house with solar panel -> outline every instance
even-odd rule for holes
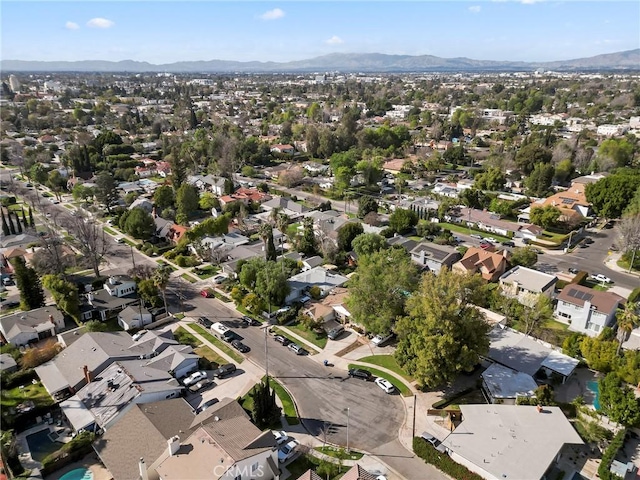
[[[594,290],[587,287],[575,284],[569,284],[558,294],[555,315],[559,321],[569,324],[569,330],[585,334],[592,337],[598,336],[605,327],[612,326],[615,320],[616,310],[625,301],[622,297],[614,293]]]

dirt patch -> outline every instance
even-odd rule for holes
[[[358,337],[354,342],[336,353],[336,356],[341,357],[349,353],[350,352],[355,350],[361,346],[367,344],[367,339],[360,337]]]

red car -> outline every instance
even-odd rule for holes
[[[212,291],[208,289],[204,289],[200,292],[201,296],[202,296],[206,298],[212,298],[215,296],[213,292],[214,291]]]

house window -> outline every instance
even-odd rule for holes
[[[259,469],[259,462],[254,463],[251,467],[251,471],[252,473]]]
[[[568,318],[566,319],[571,319],[571,315],[567,313],[563,312],[558,312],[558,315],[561,317]]]

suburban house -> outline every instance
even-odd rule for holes
[[[137,208],[141,209],[148,213],[152,213],[154,206],[153,201],[147,198],[143,197],[139,197],[131,203],[128,208],[130,210]]]
[[[590,216],[592,212],[590,203],[587,201],[585,191],[587,183],[572,182],[571,187],[566,190],[558,192],[540,201],[535,202],[531,204],[532,208],[536,207],[553,206],[558,208],[561,213],[559,220],[564,222],[575,223],[579,222],[582,218]]]
[[[314,230],[317,235],[325,235],[337,242],[337,231],[344,225],[349,222],[353,222],[355,220],[350,219],[345,215],[333,210],[328,210],[323,212],[319,211],[314,211],[304,214],[305,217],[313,218],[314,224]],[[301,230],[304,228],[302,225],[298,228]]]
[[[305,259],[301,259],[300,261],[302,264],[302,269],[303,271],[307,271],[318,266],[320,266],[324,263],[324,259],[321,257],[316,255]]]
[[[461,254],[453,247],[434,244],[429,242],[419,242],[410,252],[412,261],[418,265],[423,269],[427,269],[438,274],[443,267],[450,268],[461,258]]]
[[[10,354],[6,353],[2,353],[0,356],[0,373],[11,373],[17,370],[18,366],[14,358]]]
[[[231,480],[246,478],[258,478],[268,480],[278,480],[281,474],[278,464],[278,451],[275,438],[270,430],[262,431],[251,422],[249,416],[234,399],[227,398],[222,400],[217,408],[206,410],[206,419],[202,420],[197,416],[190,430],[170,438],[167,442],[167,446],[158,458],[145,461],[147,468],[141,478],[157,478],[161,480],[170,480],[180,478],[198,479],[202,478]]]
[[[271,199],[270,195],[259,191],[253,188],[246,188],[242,187],[230,195],[224,195],[218,198],[222,207],[235,202],[239,202],[247,205],[251,202],[258,203],[262,203]]]
[[[409,254],[418,244],[418,241],[405,237],[401,235],[395,234],[394,236],[387,239],[387,244],[391,246],[395,246],[404,248]]]
[[[598,336],[604,327],[612,326],[615,320],[616,311],[624,300],[621,296],[613,293],[594,290],[590,288],[575,284],[569,284],[558,294],[555,314],[559,321],[569,324],[569,330],[579,332],[593,337]]]
[[[463,465],[487,480],[517,479],[522,480],[538,480],[548,478],[548,472],[560,458],[565,444],[582,445],[583,441],[559,407],[541,407],[522,405],[460,405],[462,420],[442,443],[453,460]]]
[[[295,153],[295,149],[292,145],[288,144],[274,144],[276,145],[271,145],[270,150],[271,152],[275,153],[288,154],[292,155]]]
[[[507,260],[505,257],[505,251],[500,253],[487,251],[477,247],[470,247],[465,253],[462,259],[453,265],[452,270],[456,272],[464,274],[469,273],[478,273],[486,280],[490,282],[495,281],[506,271],[507,265]]]
[[[482,384],[482,390],[485,396],[492,403],[498,403],[514,405],[519,397],[533,397],[536,389],[538,386],[532,376],[523,372],[519,372],[494,362],[481,374]]]
[[[341,478],[341,480],[376,480],[382,477],[380,475],[371,473],[367,471],[362,467],[358,463],[345,472],[345,474]],[[312,470],[309,470],[296,479],[298,480],[324,480],[324,478]]]
[[[540,380],[545,380],[553,376],[559,377],[563,384],[578,366],[579,361],[554,349],[551,345],[500,324],[498,324],[489,332],[490,348],[487,356],[488,360],[510,368],[515,371],[525,373]]]
[[[348,295],[348,289],[341,287],[336,287],[324,298],[317,300],[312,300],[305,309],[304,313],[319,321],[327,322],[335,320],[341,323],[347,323],[351,315],[346,306],[346,299]]]
[[[519,303],[531,307],[535,305],[540,295],[544,295],[551,299],[555,296],[555,286],[558,280],[556,276],[525,267],[521,266],[516,266],[500,276],[499,281],[503,295],[517,298]]]
[[[514,236],[519,230],[521,225],[513,222],[502,220],[500,215],[489,211],[474,209],[463,207],[458,210],[457,213],[451,215],[450,220],[454,223],[462,223],[470,226],[474,226],[481,230],[504,236]]]
[[[288,304],[299,299],[307,293],[310,288],[315,286],[321,289],[321,296],[325,296],[333,289],[341,286],[347,282],[348,278],[319,266],[290,277],[288,281],[290,288],[290,292],[284,302]]]
[[[262,204],[262,207],[265,211],[270,212],[275,209],[278,209],[282,213],[286,214],[291,219],[299,218],[311,209],[286,197],[275,197]]]
[[[23,346],[46,338],[55,337],[59,331],[65,327],[64,315],[54,306],[47,306],[27,311],[22,311],[0,317],[0,332],[6,341],[16,346]]]
[[[247,260],[258,257],[265,258],[264,245],[262,241],[258,241],[250,244],[236,246],[227,251],[224,259],[225,261],[221,265],[223,272],[231,276],[235,276],[238,263],[241,260]]]
[[[221,177],[216,177],[209,175],[204,176],[200,175],[191,175],[187,177],[186,182],[197,188],[201,191],[209,191],[218,196],[221,196],[225,194],[225,179]]]
[[[133,329],[139,329],[153,322],[153,315],[145,308],[140,306],[136,308],[128,306],[118,314],[118,324],[126,331]]]
[[[137,360],[119,360],[114,362],[101,372],[99,376],[93,376],[86,369],[87,383],[76,394],[60,403],[62,411],[76,431],[83,429],[88,430],[99,428],[107,430],[125,414],[127,410],[135,404],[144,404],[179,397],[184,387],[166,371],[144,363]]]
[[[131,277],[127,275],[116,275],[111,277],[104,283],[104,288],[110,296],[119,297],[123,297],[131,294],[136,292],[136,284],[135,280]]]
[[[136,293],[136,283],[132,278],[126,275],[117,275],[109,278],[105,283],[103,289],[89,292],[84,296],[80,306],[80,313],[82,321],[97,319],[101,321],[105,321],[127,307],[140,303]]]

